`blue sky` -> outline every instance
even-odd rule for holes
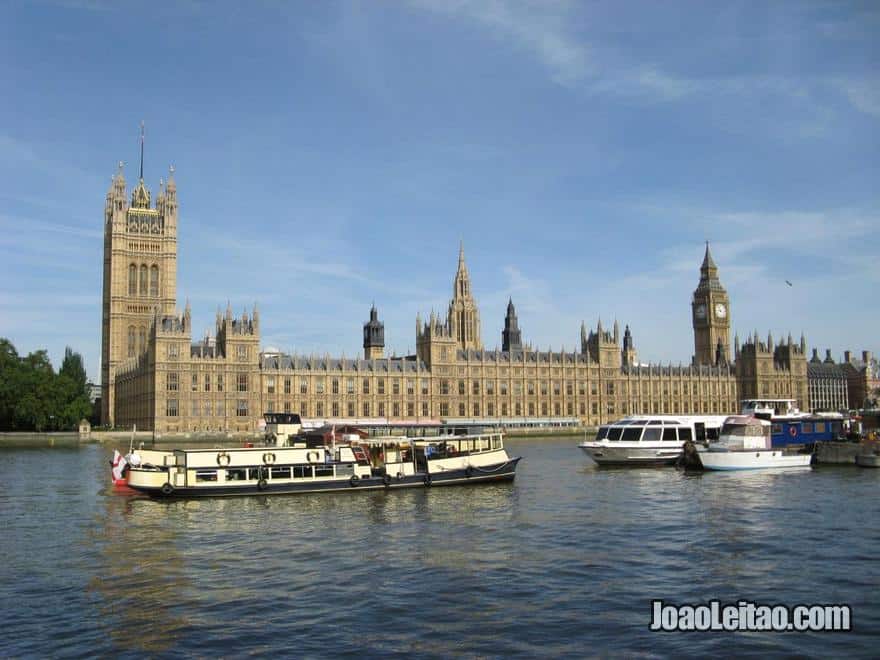
[[[732,323],[740,333],[806,334],[810,347],[877,351],[880,122],[880,9],[876,3],[696,3],[431,0],[356,2],[153,3],[63,0],[2,3],[0,14],[0,332],[25,352],[46,346],[57,365],[67,343],[84,354],[90,376],[98,378],[103,200],[117,161],[124,160],[129,184],[137,177],[138,123],[147,122],[145,178],[154,191],[173,162],[180,204],[178,298],[191,300],[196,335],[212,328],[215,307],[260,305],[264,344],[302,353],[358,354],[370,305],[374,300],[386,327],[387,353],[413,351],[415,316],[448,306],[460,239],[464,244],[487,348],[499,344],[506,301],[513,296],[525,340],[542,349],[575,347],[581,320],[629,323],[642,360],[688,362],[693,352],[690,302],[707,238],[732,301]]]

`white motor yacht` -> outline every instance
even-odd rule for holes
[[[737,470],[771,468],[786,468],[809,467],[812,458],[812,454],[788,453],[779,448],[771,448],[771,422],[749,415],[735,415],[727,418],[722,427],[718,441],[710,443],[704,447],[698,447],[698,455],[703,467],[710,470]]]
[[[726,416],[685,416],[655,415],[626,417],[609,425],[600,427],[594,440],[582,442],[578,446],[597,463],[604,466],[650,465],[670,465],[675,463],[682,454],[683,445],[688,442],[704,443],[718,438],[718,432]]]

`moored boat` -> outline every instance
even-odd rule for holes
[[[698,456],[703,467],[709,470],[739,470],[769,468],[792,468],[809,467],[812,458],[812,454],[792,453],[771,446],[771,422],[749,415],[735,415],[727,418],[722,427],[718,441],[698,448]]]
[[[260,494],[266,495],[351,490],[390,489],[479,483],[514,479],[519,457],[508,457],[501,432],[464,436],[440,436],[429,438],[385,438],[353,440],[343,444],[321,445],[298,441],[297,437],[278,438],[275,446],[233,448],[179,449],[163,452],[150,452],[148,461],[136,451],[130,456],[127,484],[130,488],[153,497],[172,498]]]
[[[672,465],[681,457],[683,445],[688,442],[703,443],[717,438],[725,416],[693,416],[645,415],[627,417],[606,426],[600,427],[594,440],[582,442],[578,446],[598,464],[604,466],[635,466]]]
[[[845,438],[849,432],[850,420],[838,412],[806,413],[799,410],[794,399],[744,399],[742,403],[741,414],[751,415],[771,422],[771,446],[776,447],[787,447],[793,445],[811,445],[817,442],[829,442]]]

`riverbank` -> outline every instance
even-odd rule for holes
[[[49,433],[27,432],[11,432],[0,433],[0,448],[55,447],[74,447],[85,444],[113,445],[126,447],[130,444],[136,447],[143,446],[186,444],[205,444],[240,445],[248,441],[261,440],[264,436],[260,433],[202,433],[196,432],[156,434],[150,431],[142,431],[134,432],[122,430],[118,431],[58,432]],[[511,438],[532,437],[590,437],[596,433],[596,427],[534,427],[532,428],[516,428],[504,430],[506,436]]]

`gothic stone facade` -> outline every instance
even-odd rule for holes
[[[141,179],[128,206],[121,171],[111,185],[105,231],[104,332],[105,420],[120,426],[165,432],[201,431],[256,432],[263,412],[296,412],[310,419],[341,420],[387,419],[405,422],[466,419],[572,421],[595,425],[630,414],[720,414],[737,412],[740,397],[796,398],[803,409],[809,409],[804,342],[763,343],[754,334],[741,347],[737,338],[734,362],[730,358],[730,304],[707,244],[699,284],[691,299],[696,353],[689,365],[639,364],[629,326],[621,336],[617,321],[609,332],[600,321],[590,333],[582,323],[580,345],[570,351],[539,351],[523,343],[513,303],[509,302],[500,351],[483,349],[478,308],[461,248],[447,317],[416,318],[416,355],[384,358],[384,327],[374,306],[364,327],[364,358],[292,355],[260,352],[259,311],[233,318],[231,309],[217,316],[213,335],[194,342],[188,303],[182,315],[176,311],[175,280],[177,212],[176,187],[171,177],[154,210],[149,207],[149,194]]]

